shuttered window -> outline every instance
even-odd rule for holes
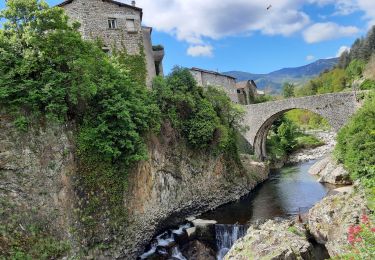
[[[126,19],[126,23],[127,31],[130,32],[136,32],[135,21],[134,19]]]

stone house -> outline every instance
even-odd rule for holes
[[[92,40],[101,39],[104,44],[103,51],[110,53],[114,48],[121,50],[126,50],[130,55],[140,54],[142,46],[145,55],[147,67],[147,84],[150,88],[153,78],[157,75],[163,75],[163,69],[162,62],[164,55],[164,49],[160,46],[154,49],[151,40],[152,28],[142,26],[142,21],[143,13],[142,9],[136,6],[133,0],[131,4],[127,4],[112,0],[67,0],[57,5],[63,8],[71,20],[77,21],[81,23],[80,31],[84,39],[90,39]]]
[[[252,80],[249,80],[245,81],[237,82],[236,85],[237,92],[239,103],[244,105],[253,104],[255,100],[258,96],[264,95],[264,92],[257,89],[256,83]]]
[[[219,87],[223,89],[228,95],[232,101],[232,102],[239,103],[238,97],[236,89],[236,79],[233,77],[229,76],[216,72],[193,67],[190,71],[192,75],[195,79],[198,85],[203,87],[212,86]]]

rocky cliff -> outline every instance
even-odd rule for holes
[[[241,156],[242,163],[229,156],[219,155],[206,151],[192,151],[180,140],[172,128],[166,123],[159,136],[150,135],[148,139],[149,160],[140,163],[129,171],[127,189],[123,196],[122,207],[127,209],[126,221],[108,229],[106,218],[99,218],[99,225],[91,230],[91,236],[87,237],[87,226],[82,224],[82,215],[78,214],[86,207],[83,198],[90,197],[80,185],[80,173],[78,169],[72,127],[46,124],[35,126],[25,133],[21,132],[13,125],[12,120],[6,113],[0,113],[0,176],[1,226],[6,228],[7,232],[1,234],[0,241],[1,251],[7,254],[14,249],[15,240],[13,236],[24,233],[28,238],[28,228],[38,224],[43,232],[43,239],[47,236],[58,243],[64,241],[55,255],[57,259],[65,254],[78,255],[83,258],[108,259],[135,259],[155,233],[164,228],[173,225],[188,215],[193,215],[238,198],[250,191],[256,184],[267,178],[268,170],[266,166],[252,162],[245,156]],[[100,198],[96,202],[100,210],[101,203]]]

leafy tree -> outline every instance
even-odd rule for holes
[[[346,73],[348,74],[351,79],[357,79],[361,77],[364,70],[366,63],[361,60],[353,59],[355,60],[352,60],[346,69]]]
[[[342,69],[344,69],[349,65],[350,61],[350,52],[347,50],[345,50],[341,55],[339,58],[338,67]]]
[[[294,97],[295,95],[295,85],[292,83],[284,83],[282,90],[283,97],[286,98]]]
[[[375,96],[373,91],[367,98],[363,106],[353,117],[349,122],[339,133],[337,139],[336,154],[340,161],[342,161],[349,171],[353,179],[358,179],[362,178],[367,179],[374,179],[375,177],[374,173],[375,157],[374,149],[375,145]]]
[[[157,124],[158,109],[147,94],[146,88],[136,83],[129,77],[129,73],[123,65],[117,59],[111,59],[103,53],[96,43],[84,41],[78,31],[79,24],[68,24],[68,18],[64,13],[63,9],[55,7],[51,8],[43,1],[31,0],[8,0],[6,9],[1,12],[1,17],[5,18],[4,29],[0,31],[0,47],[2,55],[0,55],[0,103],[11,109],[18,118],[16,121],[24,128],[27,121],[31,115],[40,115],[60,122],[72,119],[77,122],[80,130],[79,135],[80,152],[91,150],[103,155],[110,160],[119,160],[125,163],[130,163],[144,157],[145,153],[142,135]]]
[[[170,74],[164,79],[159,77],[154,80],[153,87],[153,95],[159,106],[164,120],[169,120],[172,124],[188,142],[192,147],[202,149],[212,147],[216,147],[224,151],[230,148],[235,138],[235,132],[240,129],[244,113],[242,107],[233,104],[225,92],[214,87],[208,87],[206,91],[201,87],[197,85],[189,70],[184,68],[175,67]]]

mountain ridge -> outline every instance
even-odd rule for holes
[[[284,68],[271,72],[267,74],[256,74],[247,72],[239,71],[233,71],[223,72],[223,74],[228,75],[234,77],[239,81],[250,80],[254,80],[260,89],[268,88],[272,89],[272,92],[280,92],[282,85],[286,82],[294,83],[295,84],[300,85],[305,83],[309,80],[317,76],[326,70],[332,69],[338,62],[339,58],[332,58],[328,59],[320,59],[316,61],[306,65],[295,67]]]

